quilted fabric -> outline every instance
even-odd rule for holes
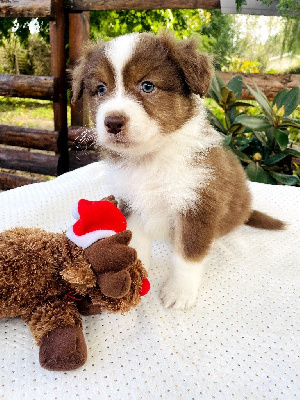
[[[39,367],[38,350],[26,325],[18,318],[0,320],[0,399],[59,400],[80,398],[85,400],[106,399],[119,400],[130,399],[134,400],[265,399],[287,400],[297,398],[300,392],[299,377],[299,335],[295,334],[300,327],[299,300],[300,228],[300,188],[250,183],[254,207],[288,222],[288,230],[280,232],[265,231],[243,226],[215,242],[206,262],[207,268],[196,306],[186,312],[164,309],[159,299],[159,291],[168,274],[172,249],[165,243],[154,242],[152,254],[152,267],[149,273],[151,288],[138,307],[125,314],[104,314],[83,318],[84,332],[88,347],[88,361],[82,368],[71,372],[49,372]],[[110,194],[103,175],[104,167],[101,161],[66,174],[52,181],[23,187],[0,194],[0,231],[16,226],[39,227],[55,232],[61,232],[74,223],[71,213],[72,206],[81,198],[95,201]]]

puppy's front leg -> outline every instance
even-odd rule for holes
[[[213,222],[208,215],[200,211],[197,212],[191,211],[184,215],[179,216],[175,228],[175,238],[173,258],[170,277],[162,289],[161,294],[161,298],[164,305],[169,308],[182,309],[190,308],[195,303],[204,268],[204,259],[209,250],[214,237],[214,226]]]
[[[151,253],[152,239],[145,231],[138,217],[132,212],[127,219],[127,228],[132,231],[132,239],[130,243],[130,246],[136,249],[138,258],[142,261],[144,268],[148,271],[150,267],[151,257]]]

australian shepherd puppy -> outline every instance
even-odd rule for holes
[[[244,171],[236,157],[223,146],[220,134],[214,130],[207,120],[203,100],[211,81],[212,67],[207,56],[199,53],[193,40],[178,41],[168,34],[155,35],[148,33],[135,33],[116,38],[109,42],[90,45],[85,50],[74,71],[73,78],[73,101],[80,97],[84,89],[89,93],[92,114],[95,122],[97,143],[107,150],[109,180],[112,185],[112,192],[126,207],[128,214],[128,228],[133,231],[133,244],[145,266],[149,268],[152,239],[170,240],[173,245],[171,273],[161,292],[162,303],[167,307],[186,309],[194,304],[200,283],[205,258],[214,239],[229,232],[241,224],[270,229],[281,229],[284,225],[279,221],[251,209],[251,200]]]

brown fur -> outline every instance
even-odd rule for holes
[[[286,225],[282,220],[276,219],[256,210],[253,210],[246,224],[252,227],[263,229],[272,230],[281,230],[285,229]]]
[[[140,102],[151,117],[159,122],[163,132],[168,132],[173,131],[181,127],[192,115],[193,108],[189,106],[191,101],[190,97],[191,91],[184,81],[182,71],[174,61],[171,56],[169,47],[169,43],[163,43],[160,38],[152,34],[144,33],[130,60],[124,69],[124,84],[126,91],[135,97]],[[140,84],[145,81],[155,82],[155,90],[150,96],[144,93],[140,89]],[[173,116],[170,120],[170,112]]]
[[[125,231],[108,238],[100,240],[85,250],[79,247],[69,240],[64,234],[52,233],[36,228],[24,228],[20,227],[5,231],[0,234],[0,318],[20,316],[29,326],[37,344],[41,346],[40,351],[41,365],[48,369],[65,370],[79,367],[86,358],[86,347],[83,336],[78,330],[82,325],[76,302],[67,296],[71,290],[85,297],[79,309],[85,314],[98,313],[105,310],[126,311],[140,302],[139,292],[143,279],[148,275],[137,258],[136,251],[128,246],[131,238],[131,232]],[[48,348],[50,346],[64,341],[66,329],[70,334],[70,342],[64,343],[61,348]],[[71,350],[72,341],[78,344],[78,348]],[[50,357],[47,364],[46,357]],[[95,270],[92,266],[95,261]],[[55,359],[57,363],[55,368]]]
[[[207,253],[213,240],[218,237],[227,233],[248,220],[251,213],[251,197],[246,182],[244,170],[234,155],[229,151],[221,147],[212,148],[204,161],[199,161],[212,168],[212,176],[205,188],[199,191],[199,197],[200,201],[196,208],[181,215],[176,228],[177,234],[176,247],[184,257],[190,260],[196,260],[201,261]]]

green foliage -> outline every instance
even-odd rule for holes
[[[294,161],[293,157],[300,158],[300,152],[294,148],[290,136],[290,129],[300,129],[300,119],[292,118],[291,114],[296,110],[300,100],[300,88],[284,89],[278,93],[271,104],[263,93],[256,85],[254,89],[246,84],[248,89],[255,99],[260,107],[261,111],[260,115],[252,115],[248,111],[254,104],[239,101],[243,84],[241,76],[234,77],[226,86],[218,75],[213,79],[208,95],[213,98],[222,110],[224,118],[219,118],[208,109],[208,117],[215,128],[224,138],[225,145],[229,146],[239,159],[243,166],[250,180],[258,182],[274,184],[296,185],[300,184],[300,171],[299,164]]]
[[[280,0],[278,5],[277,8],[280,14],[281,15],[285,17],[299,18],[300,14],[300,4],[298,0]],[[269,6],[273,1],[274,0],[261,0],[261,2]]]
[[[34,75],[43,76],[51,76],[51,62],[50,45],[45,42],[45,40],[40,37],[36,34],[29,36],[28,43],[28,57],[31,68]]]
[[[4,18],[0,18],[0,45],[2,44],[3,38],[9,39],[12,31],[13,30],[15,34],[19,39],[22,44],[27,42],[28,38],[30,34],[29,25],[32,19],[30,18],[6,18],[2,17]]]
[[[260,71],[261,63],[257,61],[251,61],[242,59],[236,56],[232,56],[228,57],[228,55],[225,59],[226,64],[220,69],[223,71],[230,72],[253,73],[259,73]]]
[[[233,54],[234,48],[234,20],[232,15],[226,14],[222,14],[221,10],[210,10],[210,18],[208,23],[202,25],[201,30],[201,34],[207,36],[209,40],[210,47],[205,49],[214,55],[214,63],[216,68],[220,70],[222,65],[227,64],[227,58]]]
[[[7,39],[3,37],[2,44],[2,60],[3,58],[2,72],[15,74],[24,73],[30,73],[30,69],[28,63],[28,59],[26,50],[22,47],[19,38],[10,31],[10,35]]]
[[[199,33],[203,24],[207,23],[207,17],[208,13],[202,10],[168,10],[149,10],[109,11],[92,11],[90,16],[91,34],[91,39],[102,39],[106,40],[124,34],[134,32],[152,32],[156,33],[163,29],[167,29],[173,31],[175,35],[182,38],[190,36],[192,34]]]
[[[281,16],[286,17],[298,18],[299,20],[300,12],[300,4],[298,0],[279,0],[279,4],[277,6],[278,11]],[[236,0],[236,8],[238,12],[241,12],[242,5],[246,5],[247,4],[247,0]],[[260,2],[269,6],[273,3],[273,0],[259,0],[262,1]]]

